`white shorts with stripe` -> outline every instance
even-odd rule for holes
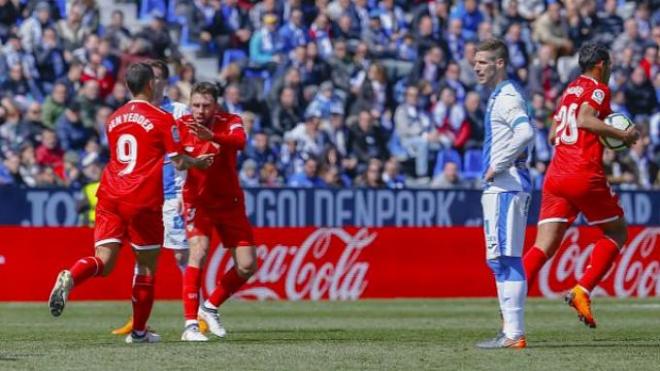
[[[529,193],[523,192],[502,192],[500,193],[484,193],[481,199],[484,218],[484,230],[487,252],[487,259],[494,259],[502,256],[521,257],[522,255],[529,208],[531,197]]]

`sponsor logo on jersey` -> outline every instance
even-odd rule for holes
[[[600,89],[596,89],[592,94],[592,99],[599,104],[602,104],[604,100],[605,96],[605,95],[604,91]]]

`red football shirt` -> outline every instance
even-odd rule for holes
[[[165,154],[172,156],[180,154],[180,139],[177,126],[172,116],[166,112],[145,101],[133,100],[121,107],[111,115],[105,125],[110,151],[110,161],[104,170],[97,194],[99,198],[115,199],[134,204],[147,207],[160,207],[163,202],[163,189],[162,180],[163,158]]]
[[[246,136],[240,116],[224,112],[217,113],[209,127],[215,137],[210,141],[203,141],[189,131],[187,125],[194,122],[192,115],[186,115],[176,121],[182,136],[182,144],[186,153],[192,157],[196,157],[203,154],[215,154],[214,163],[207,169],[203,170],[196,168],[189,168],[183,190],[183,197],[185,202],[196,207],[219,207],[225,205],[227,200],[237,198],[242,199],[243,195],[239,181],[237,169],[237,152],[246,146]]]
[[[548,175],[577,175],[581,174],[600,175],[604,176],[602,162],[603,148],[598,135],[590,131],[577,127],[577,115],[582,104],[588,104],[598,111],[598,117],[602,120],[611,113],[609,88],[604,84],[583,75],[568,85],[562,96],[558,109],[554,117],[556,124],[555,152],[548,170]]]

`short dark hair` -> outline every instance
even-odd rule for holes
[[[150,82],[153,81],[155,77],[151,66],[147,63],[135,63],[128,67],[125,78],[127,87],[134,96],[138,94],[143,92]]]
[[[492,52],[496,59],[503,59],[506,65],[509,63],[509,55],[507,45],[501,40],[496,38],[492,38],[483,41],[479,44],[477,48],[477,52]]]
[[[170,76],[169,71],[169,69],[167,65],[163,60],[155,59],[148,62],[151,66],[152,68],[156,68],[160,70],[162,74],[162,78],[166,80],[168,80]]]
[[[596,65],[602,61],[606,62],[610,62],[610,56],[609,51],[604,44],[596,43],[586,43],[580,47],[579,52],[579,65],[582,71],[585,72],[591,69]]]
[[[208,82],[199,82],[194,84],[191,90],[191,97],[195,94],[203,94],[201,95],[208,94],[212,96],[216,102],[219,97],[219,90],[215,84]]]

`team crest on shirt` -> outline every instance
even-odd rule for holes
[[[592,99],[598,103],[598,104],[602,104],[605,97],[605,95],[604,91],[600,89],[595,89],[592,95]]]
[[[181,142],[180,141],[180,135],[177,127],[175,126],[177,125],[173,125],[171,128],[171,132],[173,140],[177,143]]]

